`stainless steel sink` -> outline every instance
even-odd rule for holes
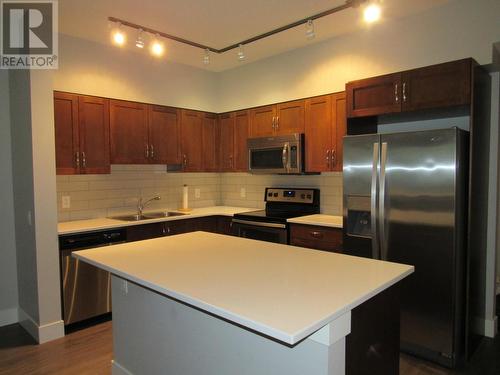
[[[169,217],[186,215],[184,213],[168,211],[161,211],[159,212],[155,212],[147,213],[143,214],[143,217],[151,219],[158,218]]]
[[[140,215],[134,214],[111,217],[112,219],[124,221],[137,221],[153,219],[162,218],[185,215],[184,213],[175,212],[167,211],[158,211],[160,212],[155,212],[147,213]]]

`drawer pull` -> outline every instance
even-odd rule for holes
[[[315,238],[323,238],[323,233],[321,232],[316,231],[312,231],[311,233],[310,231],[310,235]]]

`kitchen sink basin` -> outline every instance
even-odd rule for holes
[[[140,215],[135,214],[119,216],[111,217],[112,219],[124,221],[137,221],[153,219],[160,218],[164,218],[168,217],[185,215],[185,214],[177,212],[166,211],[163,211],[159,212],[155,212],[147,213]]]

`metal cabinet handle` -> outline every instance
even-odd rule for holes
[[[75,152],[75,160],[76,168],[79,168],[80,166],[80,161],[79,152]]]
[[[334,148],[331,152],[331,162],[332,160],[331,164],[333,164],[330,166],[335,167],[336,165],[336,161],[337,163],[336,156],[336,151]]]
[[[311,233],[310,231],[310,235],[315,238],[323,238],[323,233],[321,232],[316,231],[312,231]]]
[[[372,259],[379,259],[379,252],[377,230],[377,184],[379,160],[379,143],[377,142],[373,144],[373,157],[372,168],[371,191],[371,219],[370,219],[372,247]]]
[[[407,99],[406,92],[406,82],[403,82],[402,89],[402,94],[403,102],[405,103]]]
[[[326,160],[327,166],[329,169],[330,165],[330,150],[327,150],[326,153]]]
[[[275,130],[276,122],[275,118],[276,120],[276,118],[274,115],[272,118],[272,129]]]
[[[279,116],[277,116],[276,119],[276,130],[279,130]]]
[[[186,167],[187,165],[187,155],[185,154],[183,154],[183,166]]]
[[[82,164],[83,168],[86,168],[86,156],[85,152],[82,152]]]
[[[399,102],[398,89],[398,83],[395,83],[395,87],[394,92],[396,104],[397,103]]]
[[[145,146],[145,157],[146,159],[149,158],[149,146],[147,143]]]
[[[152,143],[150,146],[150,156],[153,160],[154,158],[154,147]]]
[[[231,154],[229,157],[229,167],[232,168],[233,166],[233,157]]]

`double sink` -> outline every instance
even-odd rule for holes
[[[167,211],[158,211],[160,212],[155,212],[140,214],[142,215],[136,214],[127,215],[111,217],[111,219],[119,220],[124,221],[137,221],[154,219],[171,217],[178,216],[186,215],[187,214],[177,212]]]

